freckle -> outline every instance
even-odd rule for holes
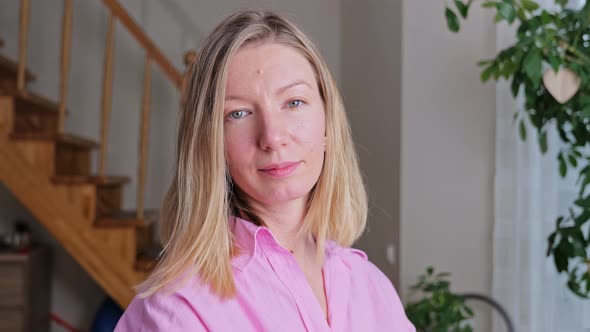
[[[257,74],[262,75],[263,74],[263,70],[262,69],[258,69],[256,72]]]

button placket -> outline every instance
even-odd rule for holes
[[[289,291],[296,305],[305,326],[308,331],[330,331],[325,319],[314,319],[310,316],[316,311],[323,317],[322,310],[309,285],[306,278],[292,254],[276,243],[268,242],[262,248],[270,263],[273,270],[281,281]],[[309,307],[316,307],[315,309]],[[311,309],[314,311],[308,311]]]
[[[293,255],[287,252],[287,253],[281,255],[289,267],[291,278],[295,284],[298,301],[307,308],[306,313],[311,320],[310,321],[314,327],[314,331],[329,331],[330,327],[326,320],[322,309],[303,271],[300,267]]]
[[[343,262],[335,256],[325,266],[325,280],[327,296],[330,323],[331,329],[334,331],[343,331],[347,328],[350,298],[351,276],[350,271],[345,267]]]
[[[307,331],[316,331],[312,328],[313,324],[305,309],[305,303],[299,295],[300,290],[294,287],[292,280],[291,282],[292,277],[285,265],[287,265],[284,259],[283,255],[280,251],[280,247],[271,237],[271,235],[266,233],[260,235],[260,240],[259,245],[260,249],[268,259],[272,269],[280,280],[290,293],[293,300],[301,317],[303,325],[304,325]]]

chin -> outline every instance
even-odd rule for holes
[[[258,201],[264,204],[270,205],[277,204],[283,204],[292,201],[298,200],[307,197],[310,192],[312,187],[307,188],[303,188],[281,189],[269,190],[262,192],[258,194]]]

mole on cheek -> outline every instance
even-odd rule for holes
[[[257,69],[256,72],[258,75],[262,75],[263,74],[263,70],[261,69]]]

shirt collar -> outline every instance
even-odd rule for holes
[[[235,244],[239,252],[232,259],[232,265],[240,271],[244,270],[250,263],[256,254],[261,252],[261,250],[270,250],[280,252],[288,253],[287,249],[283,248],[278,242],[272,233],[270,229],[264,226],[258,226],[251,222],[232,215],[230,219],[230,227],[233,234],[234,246]],[[326,253],[332,249],[336,244],[329,240],[326,244]]]
[[[229,221],[231,230],[233,234],[233,240],[239,252],[233,257],[231,262],[234,267],[242,271],[248,266],[253,259],[255,255],[261,253],[261,250],[272,250],[287,253],[288,251],[280,245],[272,233],[270,229],[264,226],[259,226],[251,222],[232,215]],[[343,254],[343,252],[360,254],[364,259],[368,259],[365,253],[357,249],[340,247],[335,241],[327,240],[325,246],[326,259],[333,255]]]
[[[280,247],[269,228],[262,226],[258,226],[251,222],[238,217],[232,216],[230,219],[230,227],[233,234],[234,245],[237,247],[238,252],[236,256],[232,258],[232,265],[239,270],[245,269],[253,259],[255,254],[261,250],[261,245],[268,245],[271,247]]]

